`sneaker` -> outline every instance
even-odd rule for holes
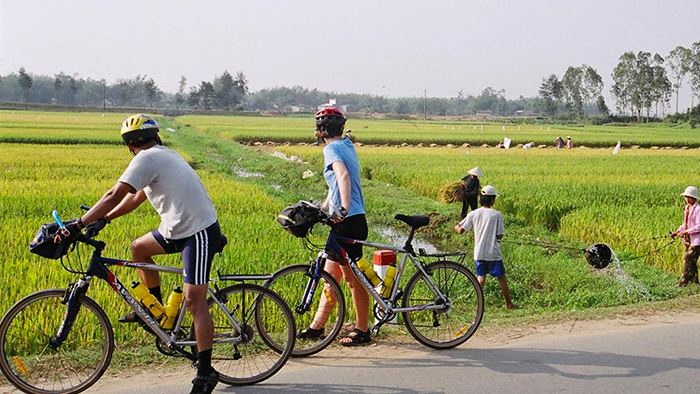
[[[209,375],[207,376],[196,375],[195,379],[192,382],[193,386],[192,390],[189,394],[211,394],[216,386],[219,380],[219,374],[216,370],[212,369]]]

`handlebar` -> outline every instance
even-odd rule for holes
[[[61,234],[66,237],[70,235],[69,231],[65,226],[60,217],[57,210],[52,210],[52,215],[55,221],[58,225],[61,231]]]
[[[103,249],[105,246],[104,242],[98,241],[91,239],[97,234],[91,233],[89,230],[84,233],[80,230],[76,236],[77,241],[85,243],[98,249]],[[66,237],[70,236],[70,232],[65,225],[61,219],[59,214],[57,210],[53,210],[52,215],[55,221],[58,225],[62,235]],[[79,207],[84,210],[89,210],[90,206],[82,205]]]

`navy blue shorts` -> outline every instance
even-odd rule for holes
[[[505,273],[505,269],[502,260],[494,261],[487,261],[477,260],[475,263],[477,276],[486,276],[487,273],[490,273],[492,277],[497,278],[502,277]]]
[[[165,239],[158,230],[153,230],[152,233],[157,242],[163,247],[167,254],[181,253],[183,257],[184,269],[184,282],[191,285],[197,285],[208,284],[212,261],[215,254],[218,250],[220,246],[222,238],[218,221],[207,228],[187,238],[176,240]]]

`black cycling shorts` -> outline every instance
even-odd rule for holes
[[[366,240],[368,235],[368,228],[365,215],[363,213],[346,218],[341,222],[334,225],[331,231],[332,234],[339,236],[360,240]],[[362,244],[341,244],[340,245],[345,251],[351,260],[357,260],[362,257]],[[347,263],[340,257],[336,251],[328,249],[325,250],[331,260],[335,261],[343,265]]]
[[[165,239],[158,230],[153,230],[152,233],[157,242],[163,247],[167,254],[181,253],[183,257],[184,269],[184,282],[193,285],[198,285],[207,284],[209,280],[211,265],[214,256],[221,246],[222,237],[218,221],[207,228],[187,238],[175,240]]]

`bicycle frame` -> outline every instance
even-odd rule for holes
[[[383,319],[373,328],[375,334],[384,323],[397,313],[427,310],[441,310],[450,306],[445,303],[436,302],[405,307],[395,307],[396,300],[399,291],[401,278],[408,260],[422,273],[428,286],[440,301],[447,301],[446,297],[434,283],[417,258],[411,243],[416,229],[412,227],[405,243],[402,247],[354,239],[340,236],[330,233],[324,249],[312,264],[309,273],[310,279],[307,283],[301,304],[296,307],[296,312],[301,314],[309,311],[317,287],[320,279],[320,272],[323,268],[328,257],[327,248],[336,252],[352,270],[361,284],[368,292],[379,306],[386,312]],[[400,262],[397,266],[395,280],[388,298],[383,298],[360,270],[356,260],[351,260],[341,244],[359,244],[376,249],[392,250],[402,255]],[[464,253],[446,253],[446,254],[425,255],[431,257],[464,256]]]
[[[186,311],[184,306],[180,308],[175,325],[170,334],[161,328],[159,324],[130,293],[127,289],[108,267],[112,265],[117,266],[183,275],[183,269],[179,268],[134,262],[102,257],[101,254],[105,246],[103,242],[89,239],[81,241],[95,248],[89,266],[83,277],[69,287],[67,302],[67,312],[55,338],[51,339],[51,346],[57,349],[67,337],[79,310],[79,304],[78,297],[86,293],[94,276],[107,282],[145,323],[148,328],[170,349],[174,350],[188,358],[194,361],[198,357],[180,347],[196,345],[196,341],[186,340],[178,340],[177,335],[182,327]],[[232,315],[231,311],[217,298],[215,292],[209,286],[208,293],[217,305],[222,309],[233,326],[239,333],[243,332],[239,323]],[[242,341],[241,334],[235,337],[225,338],[215,338],[213,343],[232,342]],[[228,276],[222,279],[245,279],[245,277]],[[250,279],[261,279],[256,277]]]

